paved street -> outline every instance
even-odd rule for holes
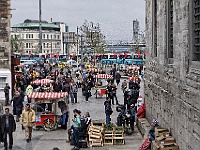
[[[25,138],[24,131],[22,131],[21,126],[18,122],[17,125],[17,130],[14,134],[14,142],[13,149],[16,150],[50,150],[54,148],[52,147],[57,147],[61,150],[69,150],[73,147],[68,144],[70,143],[66,143],[67,135],[67,130],[64,130],[60,129],[56,131],[47,132],[42,130],[42,129],[38,131],[33,131],[33,137],[31,142],[30,143],[26,143]],[[70,114],[70,118],[68,124],[69,128],[72,124],[71,119],[73,117],[72,110],[76,108],[81,110],[82,114],[82,116],[85,112],[89,111],[91,116],[92,120],[105,119],[104,107],[103,103],[104,103],[105,98],[100,98],[96,99],[93,95],[89,100],[89,102],[86,102],[84,98],[81,94],[81,89],[79,89],[78,98],[78,104],[69,104]],[[139,132],[138,131],[136,127],[135,129],[135,133],[131,136],[125,136],[125,145],[116,145],[100,147],[95,147],[91,149],[100,150],[115,150],[119,149],[132,150],[137,150],[141,144],[143,139]],[[122,92],[120,86],[118,86],[117,96],[119,100],[120,103],[123,103],[123,97]],[[116,105],[112,105],[113,108],[112,121],[114,123],[116,122],[116,118],[118,114],[116,111]],[[0,149],[2,149],[4,144],[0,144]],[[143,93],[143,87],[142,85],[141,93]],[[92,148],[85,148],[86,150]],[[94,91],[91,92],[94,93]]]

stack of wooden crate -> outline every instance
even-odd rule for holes
[[[171,135],[170,137],[170,133],[168,129],[162,128],[155,128],[155,142],[154,140],[152,146],[154,147],[151,149],[156,150],[178,150],[179,148],[175,141],[175,140]]]
[[[91,124],[91,126],[90,126],[88,131],[89,137],[89,143],[90,147],[92,147],[97,146],[102,147],[104,143],[103,142],[103,138],[104,124],[105,123],[101,122],[96,121],[98,122],[93,121]]]

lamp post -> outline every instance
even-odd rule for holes
[[[39,53],[42,53],[42,27],[41,18],[42,14],[41,9],[41,0],[39,0]]]

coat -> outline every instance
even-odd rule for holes
[[[15,132],[16,128],[16,122],[15,124],[14,116],[11,114],[9,114],[9,133]],[[3,134],[6,130],[5,131],[6,127],[6,115],[3,115],[1,119],[1,130]]]
[[[35,124],[36,119],[35,112],[34,110],[30,109],[30,111],[27,111],[25,108],[22,112],[22,114],[20,118],[20,123],[25,127],[33,127]]]
[[[3,142],[3,135],[1,127],[0,130],[0,142]],[[0,117],[0,126],[1,124],[1,115]]]

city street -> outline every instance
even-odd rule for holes
[[[57,147],[61,150],[69,150],[73,147],[72,145],[71,147],[69,143],[66,143],[67,135],[67,130],[57,129],[59,130],[49,132],[41,130],[37,131],[33,131],[33,135],[32,140],[30,143],[26,143],[25,138],[25,131],[21,129],[21,125],[17,122],[17,129],[15,133],[14,134],[14,142],[13,149],[16,150],[41,150],[39,149],[47,150],[51,150],[55,147]],[[105,98],[100,98],[96,99],[94,94],[87,103],[81,93],[81,89],[79,89],[78,96],[78,103],[72,105],[70,102],[69,106],[70,114],[70,118],[68,124],[69,128],[72,124],[71,120],[72,120],[73,115],[72,111],[76,108],[76,109],[80,109],[82,113],[82,115],[86,112],[90,112],[90,113],[92,120],[100,120],[104,119],[105,121],[104,105],[103,105]],[[140,146],[142,142],[143,139],[141,135],[138,131],[136,127],[135,126],[135,131],[133,135],[129,136],[125,136],[125,145],[115,145],[100,147],[85,148],[83,149],[108,150],[115,150],[119,149],[132,150],[137,150]],[[117,96],[119,101],[119,103],[123,103],[123,95],[119,84],[117,92]],[[118,114],[116,111],[116,105],[112,105],[113,111],[114,111],[111,117],[112,117],[112,122],[114,123],[116,122],[116,118]],[[141,87],[141,95],[143,92],[143,81]],[[0,144],[0,149],[3,148],[3,144]],[[93,95],[95,91],[92,91]]]

